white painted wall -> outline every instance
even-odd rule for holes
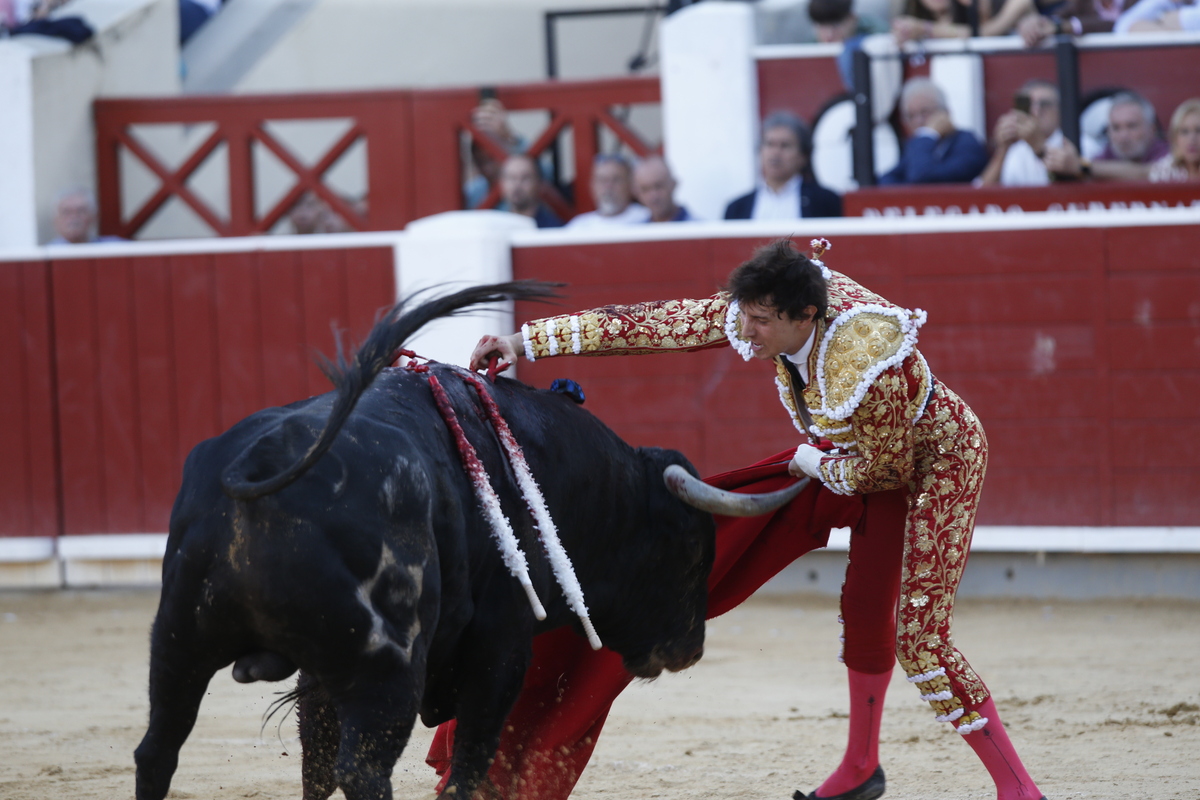
[[[233,90],[239,93],[360,88],[409,88],[537,81],[545,78],[545,50],[543,42],[543,12],[637,6],[627,0],[320,0],[246,75]],[[559,24],[561,77],[577,78],[628,74],[627,62],[637,49],[646,19],[641,15],[565,20]]]
[[[930,58],[930,79],[945,92],[951,118],[957,128],[971,131],[982,141],[988,141],[985,119],[983,68],[982,56],[975,53],[938,54]]]
[[[37,244],[36,179],[32,155],[34,147],[33,87],[32,74],[35,51],[17,40],[0,40],[0,123],[0,153],[6,154],[0,185],[0,251],[12,247],[26,247]]]
[[[448,212],[413,221],[398,242],[397,289],[399,297],[408,297],[422,289],[463,288],[470,284],[504,282],[512,279],[511,238],[514,232],[537,230],[531,218],[500,211],[481,210]],[[512,332],[514,325],[511,304],[434,322],[419,333],[407,347],[421,356],[444,362],[465,365],[476,343],[483,335]]]
[[[0,248],[26,247],[52,238],[53,201],[58,192],[79,186],[95,190],[94,132],[91,103],[97,97],[177,94],[179,90],[178,65],[178,13],[176,0],[75,0],[60,12],[83,16],[98,31],[91,41],[75,47],[62,40],[36,36],[22,36],[0,41],[0,139],[5,145],[5,162],[21,165],[14,170],[14,179],[0,184],[0,207],[6,218],[0,225]]]
[[[721,220],[727,202],[753,188],[757,179],[758,99],[757,73],[752,51],[755,44],[754,12],[746,3],[704,3],[691,5],[665,19],[661,25],[664,153],[678,181],[677,200],[702,219]]]

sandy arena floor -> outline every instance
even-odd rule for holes
[[[1200,787],[1200,603],[1168,602],[963,602],[957,613],[957,642],[990,686],[1028,768],[1050,800],[1081,798],[1198,800]],[[631,688],[618,700],[592,762],[572,796],[581,799],[704,798],[788,799],[797,788],[810,792],[837,762],[845,736],[844,670],[837,661],[836,602],[825,597],[759,597],[710,624],[707,653],[698,667]],[[7,800],[107,800],[133,797],[133,751],[145,730],[148,629],[158,600],[156,591],[0,593],[0,798]],[[264,710],[282,684],[241,686],[224,671],[215,677],[174,779],[171,798],[298,798],[300,766],[294,719],[261,727]],[[911,800],[990,800],[995,796],[985,771],[955,733],[932,721],[930,712],[898,672],[891,686],[881,748],[891,798]],[[431,733],[419,726],[394,778],[397,797],[430,798],[435,775],[421,760]]]

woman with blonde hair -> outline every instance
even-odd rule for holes
[[[1149,180],[1153,182],[1179,182],[1200,180],[1200,98],[1191,98],[1181,103],[1174,111],[1170,121],[1168,137],[1171,152],[1150,166]]]

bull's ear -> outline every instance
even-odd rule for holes
[[[639,447],[638,453],[643,463],[643,479],[647,487],[653,487],[649,493],[651,505],[651,513],[657,526],[677,531],[693,523],[697,510],[675,497],[668,489],[663,479],[664,471],[671,465],[677,466],[685,470],[694,477],[699,478],[699,474],[693,465],[678,451],[653,447]]]
[[[660,479],[663,472],[668,466],[678,465],[695,477],[700,478],[698,471],[682,453],[676,450],[653,447],[639,447],[637,450],[648,470],[656,471],[657,475]]]
[[[698,471],[679,451],[656,448],[638,448],[644,464],[643,478],[648,489],[650,526],[648,533],[658,542],[668,541],[672,543],[666,550],[673,553],[679,564],[685,564],[692,570],[700,570],[705,581],[714,561],[716,528],[713,516],[681,500],[670,491],[664,479],[664,473],[671,465],[683,469],[699,480]]]

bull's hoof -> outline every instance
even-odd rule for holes
[[[859,786],[840,794],[828,797],[821,797],[815,791],[807,795],[797,790],[793,796],[793,800],[876,800],[885,793],[886,784],[884,772],[881,766],[877,766],[873,774]]]
[[[235,661],[232,672],[234,680],[241,683],[249,683],[257,681],[278,681],[286,679],[296,672],[297,668],[290,660],[279,654],[266,651],[260,651],[239,658]]]

